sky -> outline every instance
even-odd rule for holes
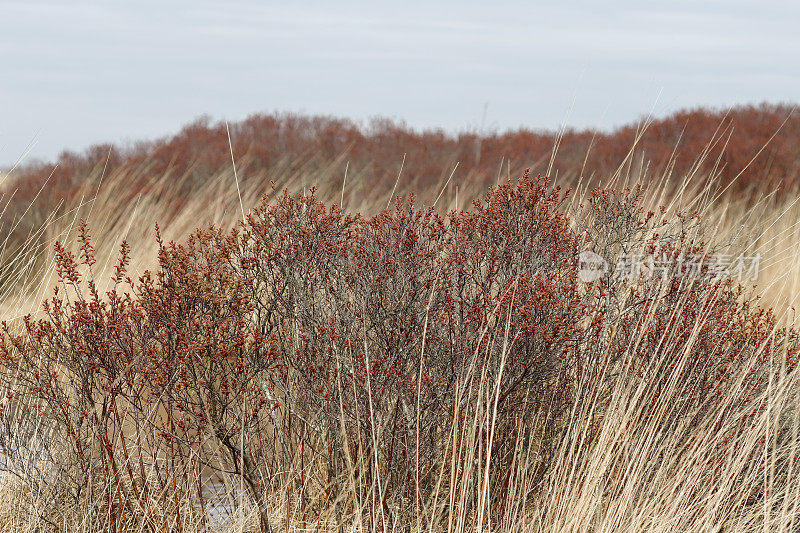
[[[352,2],[264,1],[78,1],[0,0],[0,167],[17,161],[52,160],[64,149],[79,151],[94,143],[135,141],[171,135],[199,116],[235,121],[254,113],[280,111],[340,116],[362,121],[378,116],[402,120],[411,127],[492,132],[518,128],[557,129],[563,125],[608,129],[653,114],[660,117],[682,108],[800,100],[800,3],[792,1],[549,1]]]

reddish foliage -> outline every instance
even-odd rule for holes
[[[230,126],[234,153],[255,172],[264,172],[287,160],[325,165],[344,154],[352,169],[362,169],[370,178],[370,187],[390,191],[400,162],[405,153],[403,180],[420,190],[437,185],[458,161],[460,174],[484,186],[494,182],[499,172],[515,176],[527,167],[545,173],[557,137],[555,133],[520,130],[479,135],[474,133],[448,134],[441,130],[413,131],[402,123],[377,118],[364,127],[350,120],[319,116],[311,117],[278,113],[270,115],[254,115]],[[669,162],[677,179],[696,168],[701,176],[717,168],[723,185],[747,169],[734,188],[742,190],[754,187],[764,190],[795,182],[800,168],[800,149],[795,141],[800,135],[800,115],[792,113],[792,106],[763,104],[759,106],[740,106],[728,111],[701,109],[685,110],[651,123],[637,145],[632,160],[648,162],[653,174],[665,169]],[[59,201],[73,199],[92,172],[147,168],[128,184],[131,199],[148,186],[148,177],[166,174],[191,177],[183,186],[185,194],[220,170],[230,168],[230,152],[225,124],[204,117],[183,128],[176,136],[126,147],[101,145],[91,147],[83,153],[64,152],[55,164],[35,164],[19,170],[15,186],[18,190],[3,220],[19,217],[47,181],[34,210],[19,231],[23,235],[56,207]],[[560,141],[552,171],[570,179],[579,176],[609,177],[625,160],[637,136],[638,125],[628,125],[609,132],[567,130]],[[701,154],[706,154],[702,162],[694,166]]]
[[[578,282],[576,257],[582,238],[608,253],[621,243],[649,245],[650,250],[667,253],[703,250],[685,237],[691,217],[662,218],[660,238],[646,240],[654,215],[640,211],[641,190],[594,190],[586,205],[584,234],[575,234],[562,205],[564,193],[527,174],[516,183],[495,187],[469,211],[439,212],[415,208],[413,196],[370,218],[344,214],[338,205],[327,207],[310,194],[281,194],[273,206],[264,201],[235,231],[199,230],[184,244],[160,243],[159,270],[134,282],[125,277],[128,249],[124,244],[111,291],[101,298],[92,279],[93,250],[84,224],[80,229],[78,258],[58,244],[56,250],[60,286],[40,321],[25,319],[21,335],[6,328],[0,352],[4,378],[16,386],[5,406],[25,405],[24,398],[36,398],[39,418],[64,441],[73,463],[61,463],[64,470],[81,472],[71,487],[76,494],[99,479],[106,491],[119,486],[119,464],[128,465],[128,489],[137,495],[165,489],[144,478],[142,454],[167,452],[173,474],[192,467],[194,461],[240,475],[266,518],[269,510],[263,494],[273,478],[299,459],[322,462],[335,500],[338,480],[353,474],[364,498],[380,478],[385,498],[412,498],[415,492],[434,490],[454,424],[470,420],[489,395],[496,430],[492,442],[493,488],[502,489],[515,450],[537,442],[537,479],[545,473],[573,406],[587,400],[578,392],[589,368],[611,353],[610,363],[625,359],[655,390],[678,378],[692,393],[672,416],[679,417],[692,406],[706,405],[730,383],[737,367],[763,345],[762,363],[745,381],[736,409],[751,409],[749,402],[762,388],[766,362],[780,350],[769,338],[775,318],[741,300],[741,288],[702,279],[688,283],[678,278],[666,286],[645,279],[626,287],[608,277],[586,288]],[[132,460],[123,432],[126,426],[147,437]],[[18,438],[6,431],[0,438],[6,454],[14,460]],[[369,458],[351,472],[345,464],[360,453]],[[473,437],[487,443],[488,421]],[[110,517],[122,512],[109,492]],[[678,367],[683,346],[690,350],[688,364]],[[95,447],[106,450],[98,467]],[[670,333],[670,344],[661,343],[662,333]]]

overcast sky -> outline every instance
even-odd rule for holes
[[[0,165],[12,164],[34,142],[29,158],[53,159],[64,148],[80,150],[91,144],[153,138],[176,132],[182,125],[205,113],[216,119],[238,120],[256,112],[289,111],[342,116],[360,120],[379,115],[405,120],[411,127],[442,127],[453,131],[481,127],[493,131],[519,127],[556,129],[565,120],[571,126],[608,128],[637,119],[652,109],[660,116],[684,107],[768,101],[795,102],[800,101],[800,3],[793,1],[686,1],[548,2],[520,1],[365,2],[149,1],[0,1]]]

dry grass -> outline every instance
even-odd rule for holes
[[[390,504],[403,509],[392,513],[374,500],[381,488],[361,486],[357,472],[376,459],[368,454],[349,457],[348,470],[338,481],[341,497],[331,502],[317,463],[291,465],[300,476],[282,477],[268,493],[273,530],[544,531],[798,531],[800,520],[800,370],[788,366],[780,351],[767,353],[769,364],[764,368],[763,351],[749,354],[738,366],[719,396],[697,404],[676,419],[670,413],[696,391],[680,377],[692,347],[677,338],[684,332],[666,330],[660,341],[660,350],[675,366],[656,366],[644,376],[612,353],[586,350],[591,366],[578,383],[575,395],[582,398],[565,419],[555,455],[544,473],[538,472],[541,448],[534,439],[517,447],[503,474],[507,481],[502,490],[494,490],[495,466],[490,460],[497,410],[497,390],[491,376],[478,370],[462,379],[479,384],[461,391],[454,410],[470,416],[448,420],[449,438],[440,443],[442,460],[435,468],[436,489]],[[348,212],[379,213],[393,194],[417,193],[421,203],[443,210],[466,208],[482,186],[467,183],[457,174],[417,191],[400,176],[396,185],[379,191],[371,187],[366,169],[345,176],[346,155],[322,167],[285,162],[265,176],[245,161],[237,161],[237,177],[231,170],[217,173],[189,197],[180,193],[185,176],[148,176],[148,168],[121,168],[104,175],[101,166],[78,201],[60,209],[58,216],[43,219],[24,248],[5,250],[0,300],[0,316],[10,321],[36,312],[55,281],[53,242],[75,242],[77,220],[86,219],[94,235],[98,256],[96,279],[108,280],[122,239],[132,243],[131,275],[158,267],[154,225],[159,224],[164,240],[182,241],[193,229],[211,224],[231,228],[272,189],[268,180],[295,191],[318,187],[318,197],[325,203],[343,203]],[[755,197],[718,191],[713,175],[691,176],[679,183],[667,174],[649,180],[642,203],[646,210],[699,211],[704,218],[698,236],[715,243],[739,242],[739,249],[762,256],[762,268],[755,292],[761,294],[763,304],[774,307],[781,325],[798,326],[792,306],[800,293],[800,211],[796,193]],[[4,531],[93,531],[105,503],[86,498],[61,504],[58,515],[37,516],[60,496],[44,483],[33,493],[27,481],[6,474],[0,486],[0,522]],[[241,504],[224,523],[215,523],[198,511],[198,502],[188,497],[172,505],[170,494],[155,494],[119,525],[120,530],[249,531],[258,529],[258,510],[245,499],[234,475],[221,484]],[[768,376],[766,385],[752,401],[759,415],[721,416],[741,399],[743,382],[754,368]],[[607,186],[625,186],[642,173],[625,160]],[[577,212],[587,193],[579,185],[564,209]],[[148,188],[132,196],[126,184],[146,180]],[[618,341],[633,350],[645,340],[634,335]],[[498,339],[502,365],[508,336]],[[532,427],[546,426],[545,419],[525,421]],[[639,332],[643,336],[652,317],[646,317]],[[705,318],[701,313],[694,327],[700,329]],[[208,480],[185,480],[189,487]]]

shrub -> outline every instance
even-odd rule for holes
[[[623,280],[610,275],[586,286],[577,280],[577,254],[583,245],[607,253],[640,246],[652,253],[709,252],[689,231],[693,217],[646,214],[641,205],[641,189],[593,191],[583,209],[570,218],[566,193],[527,173],[516,183],[494,187],[468,211],[439,212],[415,207],[415,198],[398,199],[393,207],[367,219],[321,203],[314,193],[280,194],[273,205],[264,200],[235,230],[199,229],[183,244],[159,242],[159,269],[134,281],[126,276],[129,248],[123,244],[110,291],[100,297],[93,275],[94,253],[85,223],[80,225],[78,258],[57,243],[58,284],[41,320],[25,319],[19,331],[6,324],[0,354],[5,385],[3,447],[9,469],[40,491],[47,485],[56,496],[40,518],[56,524],[65,497],[87,513],[92,527],[165,524],[204,520],[202,478],[214,471],[237,481],[257,509],[262,531],[270,530],[276,494],[283,492],[303,516],[356,516],[370,524],[410,523],[409,509],[447,494],[475,524],[522,508],[541,490],[578,412],[602,418],[605,397],[619,374],[630,375],[657,395],[674,393],[676,380],[685,392],[673,413],[658,420],[666,427],[679,427],[698,404],[724,425],[737,409],[759,414],[754,403],[781,343],[797,343],[793,332],[776,329],[773,315],[755,308],[733,284],[702,278],[689,282],[677,276]],[[501,494],[522,474],[530,488],[520,500],[486,506],[486,494]],[[715,396],[736,387],[738,397],[729,410],[713,410]],[[757,362],[742,384],[734,369]],[[798,351],[793,344],[784,363],[793,368]]]

